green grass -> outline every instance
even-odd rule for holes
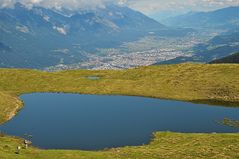
[[[19,155],[15,153],[17,146],[22,145],[23,141],[20,139],[15,138],[6,136],[0,138],[0,158],[3,159],[56,159],[158,159],[187,158],[200,158],[204,159],[211,158],[217,158],[224,159],[228,158],[235,159],[239,158],[239,134],[186,134],[166,132],[159,132],[154,135],[155,137],[149,145],[127,147],[121,148],[117,148],[101,151],[84,151],[76,150],[78,151],[66,150],[43,150],[32,147],[28,149],[22,149]]]
[[[227,118],[226,117],[223,121],[219,122],[220,124],[225,125],[230,127],[239,128],[239,120],[234,120]]]
[[[228,64],[228,65],[184,64],[178,65],[167,65],[144,67],[128,70],[112,71],[114,70],[100,71],[92,71],[82,70],[57,72],[51,73],[32,70],[8,69],[0,69],[0,123],[3,123],[13,117],[20,109],[23,105],[18,96],[25,93],[42,92],[63,92],[89,94],[100,94],[123,95],[142,96],[167,99],[181,100],[195,102],[219,102],[228,105],[232,104],[239,107],[239,98],[239,65]],[[188,134],[166,133],[157,133],[154,139],[150,145],[135,147],[129,147],[96,152],[75,151],[53,150],[42,150],[34,148],[27,150],[23,150],[22,154],[18,156],[14,155],[14,150],[21,140],[6,136],[0,138],[0,158],[22,158],[26,159],[31,158],[98,158],[152,158],[239,158],[238,145],[239,134]],[[102,77],[98,80],[91,80],[84,77],[88,76],[97,76]]]
[[[15,114],[22,106],[23,105],[22,103],[16,96],[1,92],[0,93],[0,124],[12,118]]]

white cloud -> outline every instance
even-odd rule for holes
[[[3,7],[13,7],[16,2],[19,2],[29,7],[31,7],[35,5],[38,6],[42,6],[48,8],[55,8],[60,9],[64,7],[64,8],[73,9],[71,10],[82,8],[80,9],[95,8],[104,8],[106,3],[111,3],[124,4],[124,1],[126,0],[0,0],[0,6]]]
[[[148,14],[161,11],[172,10],[195,10],[197,11],[202,10],[206,11],[208,10],[212,10],[229,6],[234,6],[239,5],[239,0],[0,0],[0,6],[5,7],[13,6],[14,3],[19,2],[23,3],[24,4],[29,7],[33,6],[34,5],[38,5],[50,8],[54,7],[59,9],[63,7],[70,9],[77,9],[100,8],[104,8],[106,3],[115,3],[121,5],[126,5],[132,8],[143,12]]]
[[[150,14],[155,12],[164,11],[169,11],[169,10],[173,11],[177,10],[196,11],[206,11],[213,10],[225,7],[232,6],[239,6],[239,0],[128,0],[127,3],[127,5],[134,9],[139,10],[145,13]]]

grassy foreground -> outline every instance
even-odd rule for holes
[[[97,151],[93,152],[89,151],[79,151],[57,150],[42,150],[35,148],[23,149],[19,154],[15,154],[16,147],[22,143],[21,139],[6,137],[0,137],[0,158],[3,159],[69,159],[159,159],[164,158],[172,159],[176,158],[180,159],[185,158],[200,158],[205,159],[209,158],[228,159],[235,159],[239,158],[239,134],[183,134],[177,133],[163,132],[161,133],[155,133],[155,137],[149,145],[111,149],[103,151]]]
[[[227,64],[214,65],[198,64],[182,64],[178,65],[168,65],[144,67],[128,70],[115,71],[111,70],[103,71],[90,71],[84,70],[56,72],[52,73],[44,72],[34,70],[0,69],[0,123],[3,123],[12,118],[23,105],[18,96],[25,93],[40,92],[63,92],[89,94],[101,94],[124,95],[145,96],[150,97],[181,100],[197,102],[221,102],[228,105],[232,103],[239,103],[239,65]],[[166,133],[156,133],[154,139],[150,145],[135,147],[129,147],[97,152],[74,151],[52,150],[41,150],[33,148],[27,150],[23,150],[23,153],[17,156],[13,153],[21,140],[6,136],[0,137],[0,158],[22,158],[26,159],[31,158],[73,158],[90,158],[94,158],[98,159],[103,158],[139,158],[137,159],[152,158],[239,158],[239,134],[188,134]],[[102,77],[98,80],[90,80],[85,76],[97,76]]]

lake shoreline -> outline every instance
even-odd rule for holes
[[[55,93],[60,92],[67,93],[107,95],[119,95],[134,96],[176,100],[190,102],[198,102],[198,100],[203,103],[205,99],[234,103],[239,103],[238,93],[239,95],[239,65],[226,65],[222,64],[218,65],[194,64],[181,64],[178,65],[151,66],[128,70],[114,71],[88,71],[84,70],[72,71],[66,71],[50,73],[32,70],[0,69],[1,78],[0,81],[0,124],[5,122],[11,117],[12,111],[15,114],[24,107],[24,105],[19,98],[20,95],[29,93],[42,92],[48,93],[49,92]],[[81,76],[97,76],[102,77],[98,80],[82,79]],[[219,140],[224,138],[223,134],[215,134]],[[231,142],[236,142],[237,137],[233,137],[233,140],[223,147],[230,145]],[[20,109],[16,109],[16,103],[20,103]],[[205,134],[204,135],[206,138],[213,134]],[[233,133],[232,136],[239,134],[239,133]],[[185,134],[185,137],[190,136],[190,134]],[[233,147],[234,151],[239,148]],[[40,154],[49,152],[39,152],[42,153]]]
[[[101,150],[107,147],[120,147],[126,145],[139,145],[149,142],[149,137],[153,132],[160,131],[169,131],[177,133],[238,133],[237,129],[219,124],[226,117],[230,119],[237,119],[239,113],[237,108],[219,107],[214,107],[204,104],[199,105],[187,102],[140,97],[131,96],[101,95],[92,95],[65,93],[32,93],[19,96],[25,105],[21,111],[17,116],[0,127],[3,132],[16,136],[21,136],[25,133],[29,133],[34,136],[33,143],[39,147],[50,149],[71,149],[96,150]],[[100,125],[105,128],[99,131],[98,127]],[[91,135],[89,136],[82,132],[88,131]],[[44,118],[41,119],[42,114],[38,112],[44,112]],[[65,136],[63,141],[58,136]],[[195,126],[195,123],[202,125],[199,127]],[[199,114],[204,114],[203,120]],[[88,145],[92,140],[96,142]],[[123,138],[120,141],[114,138]],[[136,121],[141,121],[140,126]],[[61,131],[62,127],[67,132]],[[111,136],[102,135],[109,133]],[[117,125],[121,125],[121,131]],[[135,129],[130,125],[136,125]],[[49,130],[49,132],[45,132],[42,130]],[[75,140],[71,141],[73,135]],[[71,129],[74,124],[73,132]],[[80,144],[76,141],[82,141]],[[124,116],[118,115],[119,114],[124,114]],[[89,117],[85,116],[85,112]],[[53,125],[55,129],[51,129]],[[43,131],[45,133],[38,134]],[[60,124],[56,121],[61,121]],[[126,142],[123,139],[128,139]],[[68,125],[71,127],[67,129]],[[120,131],[124,134],[118,133]],[[50,138],[47,136],[53,136]],[[63,115],[64,117],[62,122]]]
[[[187,102],[195,104],[206,104],[212,106],[228,107],[232,107],[236,108],[239,107],[239,102],[231,102],[219,100],[212,99],[202,100],[188,100],[180,99],[162,98],[150,96],[140,96],[134,95],[116,94],[85,94],[74,92],[32,92],[30,93],[24,93],[19,95],[18,93],[17,98],[18,101],[16,106],[9,115],[6,116],[6,120],[2,122],[0,122],[0,126],[1,125],[12,119],[15,115],[16,116],[19,111],[24,108],[24,103],[20,98],[20,96],[28,94],[37,93],[51,93],[60,94],[62,93],[67,94],[71,94],[88,95],[96,95],[101,96],[99,95],[108,96],[124,96],[135,97],[148,98],[164,100],[170,100],[183,102]],[[20,105],[19,103],[20,101]]]

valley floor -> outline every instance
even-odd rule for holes
[[[232,106],[239,106],[239,65],[227,64],[214,65],[200,64],[181,64],[179,65],[167,65],[144,67],[127,70],[115,70],[95,71],[83,70],[52,72],[52,73],[33,70],[13,69],[0,69],[0,123],[3,123],[12,118],[23,106],[23,102],[19,100],[18,96],[25,93],[42,92],[64,92],[69,93],[124,95],[141,96],[157,98],[181,100],[193,102],[219,103]],[[23,159],[32,158],[90,158],[155,158],[239,158],[239,134],[189,134],[167,133],[156,133],[154,139],[150,145],[112,149],[105,151],[94,152],[74,151],[50,150],[41,150],[34,148],[26,150],[22,150],[22,154],[17,156],[14,151],[19,144],[22,140],[2,135],[0,138],[0,158],[25,158]],[[96,76],[101,78],[97,80],[85,78],[89,76]]]

